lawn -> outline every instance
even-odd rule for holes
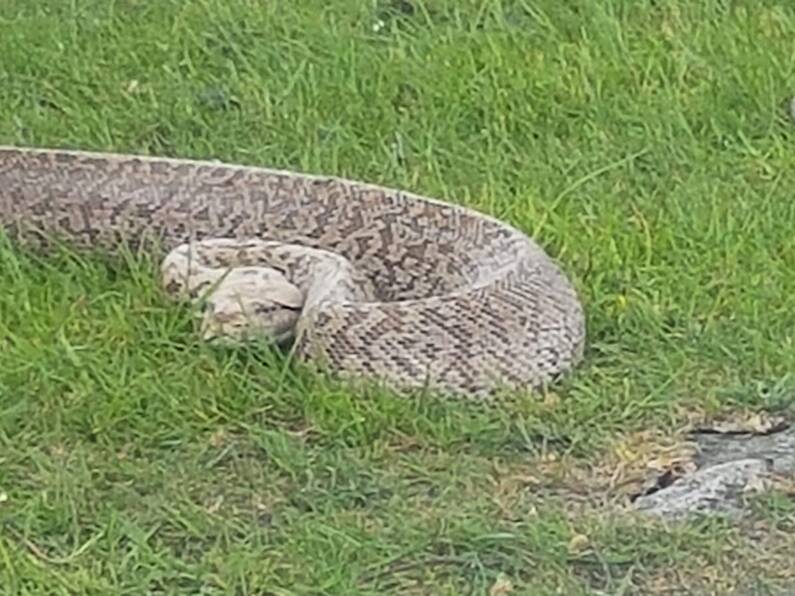
[[[775,594],[794,589],[795,499],[782,490],[756,498],[751,516],[740,521],[717,518],[668,525],[629,514],[625,507],[655,458],[680,446],[682,429],[699,417],[771,411],[787,417],[795,413],[795,128],[785,105],[795,91],[795,5],[789,0],[605,0],[582,3],[556,0],[290,0],[4,0],[0,5],[0,143],[212,159],[344,176],[411,190],[474,207],[524,229],[558,260],[579,291],[588,315],[588,348],[583,365],[546,395],[514,395],[485,408],[418,395],[393,395],[296,370],[260,349],[217,351],[199,343],[192,314],[163,298],[155,279],[156,265],[139,256],[121,259],[62,253],[42,257],[0,240],[0,593],[10,594]]]

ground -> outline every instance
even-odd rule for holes
[[[198,343],[191,313],[166,301],[156,287],[153,264],[136,255],[119,261],[61,253],[44,259],[3,241],[0,253],[0,584],[7,594],[761,594],[792,593],[795,507],[792,493],[781,488],[752,500],[753,515],[739,521],[717,518],[662,525],[625,511],[642,478],[678,457],[683,429],[704,416],[793,415],[795,355],[795,127],[785,106],[795,90],[795,8],[790,1],[680,1],[435,0],[383,3],[321,0],[160,0],[5,0],[0,6],[0,143],[206,158],[340,175],[404,188],[478,208],[524,229],[559,261],[580,292],[588,315],[588,349],[582,366],[547,395],[512,395],[490,409],[356,388],[289,368],[264,350],[214,351]]]

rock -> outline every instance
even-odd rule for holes
[[[634,502],[634,508],[641,512],[668,520],[681,519],[692,514],[721,513],[736,515],[742,513],[742,499],[745,494],[763,489],[768,475],[771,470],[770,461],[759,458],[747,458],[728,461],[700,469],[669,486],[651,494],[638,497]]]
[[[771,462],[772,471],[779,474],[790,474],[795,473],[795,427],[791,427],[779,432],[760,435],[747,434],[741,435],[700,434],[697,438],[697,442],[699,453],[696,460],[698,466],[703,467],[743,459],[763,459]]]
[[[694,460],[697,469],[669,483],[657,483],[664,487],[636,497],[633,504],[635,510],[668,520],[680,520],[691,514],[725,514],[736,516],[743,514],[743,496],[750,492],[758,492],[766,489],[772,476],[783,477],[795,475],[795,428],[782,419],[771,425],[757,425],[746,431],[744,426],[721,425],[695,431],[690,434],[696,445],[697,454]]]

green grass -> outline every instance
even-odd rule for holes
[[[61,253],[43,259],[4,242],[0,247],[0,590],[1,594],[486,594],[505,579],[521,594],[772,593],[791,582],[795,506],[785,493],[766,497],[746,522],[698,521],[670,528],[629,517],[604,503],[617,495],[596,478],[614,445],[646,428],[672,436],[692,413],[771,408],[791,416],[795,382],[795,124],[788,119],[784,103],[795,91],[795,7],[788,1],[680,1],[431,0],[388,4],[345,0],[196,0],[4,0],[0,6],[0,142],[224,160],[346,176],[400,187],[477,207],[524,229],[552,253],[575,282],[588,313],[589,344],[585,363],[549,397],[515,396],[491,410],[347,387],[288,368],[260,350],[214,351],[198,343],[190,313],[167,302],[157,290],[152,264],[136,258],[116,262]]]

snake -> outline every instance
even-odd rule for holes
[[[278,343],[286,340],[295,359],[341,378],[367,380],[403,392],[427,391],[475,401],[488,401],[505,392],[536,391],[561,380],[583,360],[586,340],[586,320],[583,304],[570,278],[540,244],[516,227],[475,208],[377,184],[340,177],[210,160],[38,147],[0,146],[0,230],[16,245],[39,251],[64,243],[73,248],[107,251],[137,250],[160,260],[162,286],[168,295],[193,300],[202,313],[201,337],[235,342],[267,332]]]

